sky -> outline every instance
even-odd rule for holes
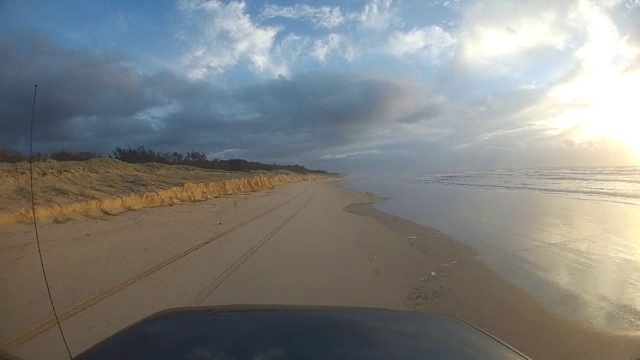
[[[334,171],[357,173],[421,172],[545,166],[640,165],[640,0],[477,0],[396,0],[292,1],[150,0],[144,1],[0,0],[0,146],[21,151],[28,149],[30,115],[34,84],[38,85],[33,149],[46,152],[54,150],[95,151],[106,155],[116,147],[144,146],[161,151],[201,151],[211,158],[242,158],[267,162],[292,163]]]

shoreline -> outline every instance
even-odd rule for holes
[[[404,182],[372,176],[367,179],[353,181],[345,180],[343,184],[356,190],[362,190],[389,197],[375,205],[377,209],[441,231],[460,243],[470,246],[479,252],[478,258],[509,282],[518,286],[533,296],[550,311],[591,328],[614,333],[640,333],[640,306],[637,289],[640,285],[640,278],[637,274],[639,254],[636,250],[637,224],[632,220],[640,216],[640,207],[589,199],[577,199],[560,195],[529,191],[504,191],[446,184]]]
[[[509,282],[478,258],[478,251],[434,229],[377,209],[374,205],[386,199],[366,192],[362,192],[374,197],[373,201],[346,206],[345,211],[370,218],[399,233],[413,246],[426,255],[435,257],[441,265],[433,272],[435,276],[423,280],[423,284],[413,289],[407,299],[410,306],[417,311],[446,314],[470,323],[498,337],[533,358],[605,358],[636,359],[640,353],[640,333],[606,331],[590,327],[551,312],[530,294],[518,286]],[[349,191],[360,192],[342,184]]]

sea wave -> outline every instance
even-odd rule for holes
[[[460,173],[432,174],[417,174],[404,179],[408,182],[413,183],[441,184],[451,186],[464,186],[488,189],[523,190],[577,196],[586,196],[590,199],[598,199],[640,205],[640,167],[623,167],[619,168],[607,167],[591,168],[554,168],[511,170],[479,171]]]

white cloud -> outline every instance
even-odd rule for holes
[[[393,5],[393,0],[371,0],[364,5],[363,10],[344,13],[339,6],[312,6],[305,4],[297,4],[293,6],[282,6],[271,4],[265,6],[260,16],[261,19],[267,19],[280,17],[284,18],[309,20],[317,26],[327,28],[334,28],[349,22],[356,22],[362,29],[374,29],[381,30],[389,27],[397,18],[397,10]]]
[[[321,39],[316,39],[313,44],[312,56],[321,62],[325,62],[332,53],[337,53],[349,61],[351,61],[355,55],[355,51],[345,37],[339,34],[331,34],[326,37]]]
[[[547,106],[561,110],[541,120],[551,129],[557,131],[564,131],[578,128],[580,131],[572,131],[572,140],[578,142],[587,142],[601,137],[625,143],[640,153],[640,144],[637,139],[640,135],[640,124],[637,120],[637,115],[640,111],[640,105],[635,98],[640,91],[640,71],[626,71],[640,54],[640,49],[628,45],[625,38],[619,34],[614,23],[604,10],[585,2],[580,5],[580,13],[587,22],[587,40],[575,53],[580,71],[566,81],[555,86],[549,92],[546,102],[537,106]]]
[[[225,4],[216,0],[207,1],[201,0],[181,0],[178,7],[186,14],[195,25],[195,30],[191,33],[183,35],[184,40],[191,43],[191,49],[184,57],[184,62],[188,69],[188,74],[194,78],[201,78],[211,73],[220,73],[243,60],[249,61],[254,71],[259,72],[268,72],[275,76],[288,74],[287,65],[273,61],[270,54],[274,44],[275,38],[280,29],[273,27],[256,25],[245,11],[245,2],[232,2]]]
[[[357,151],[351,152],[338,154],[326,155],[322,156],[321,159],[341,159],[349,157],[359,156],[372,155],[378,154],[382,153],[377,149],[373,149],[375,150],[371,150]]]
[[[580,20],[577,24],[581,25],[586,33],[587,39],[581,47],[575,52],[575,56],[580,60],[586,71],[598,71],[607,69],[612,66],[620,65],[622,63],[628,65],[629,61],[634,58],[638,50],[626,44],[623,38],[618,32],[616,25],[605,11],[591,3],[585,1],[581,1],[576,12]]]
[[[362,28],[367,29],[374,29],[379,30],[387,28],[392,22],[396,16],[396,12],[392,5],[393,5],[392,0],[373,0],[366,4],[364,8],[360,13],[354,14],[351,16],[356,18]]]
[[[316,7],[298,5],[290,7],[267,7],[260,16],[264,18],[280,17],[301,19],[331,31],[301,35],[289,31],[276,42],[274,38],[280,29],[275,28],[267,53],[270,64],[314,64],[307,61],[313,59],[323,63],[340,56],[348,60],[385,53],[401,59],[413,57],[437,62],[446,67],[442,59],[454,53],[459,61],[455,65],[479,74],[513,75],[517,81],[491,96],[492,88],[478,90],[478,94],[463,93],[449,104],[424,109],[425,96],[412,95],[402,96],[381,113],[381,118],[400,117],[401,121],[377,124],[358,140],[359,147],[320,151],[319,157],[326,160],[378,154],[378,150],[363,150],[362,141],[368,140],[364,149],[378,148],[385,143],[402,143],[408,140],[436,144],[459,151],[477,152],[510,149],[515,157],[531,152],[548,153],[548,149],[554,149],[562,159],[562,150],[571,147],[571,151],[593,147],[636,146],[640,155],[640,127],[632,116],[640,112],[633,95],[640,92],[640,41],[623,31],[614,20],[615,4],[578,0],[570,0],[553,3],[535,0],[525,3],[484,0],[478,5],[463,11],[459,29],[427,23],[408,30],[397,15],[396,4],[389,1],[371,1],[358,11],[341,13],[334,23],[327,22],[329,11]],[[468,81],[469,71],[453,72],[453,80]],[[271,29],[254,23],[248,22],[257,30]],[[544,61],[562,60],[561,67]],[[487,96],[486,103],[470,97]],[[406,109],[419,109],[415,115]],[[541,78],[537,78],[537,71],[543,71]]]
[[[522,56],[532,49],[548,48],[561,50],[566,47],[572,33],[567,23],[571,1],[550,4],[546,1],[514,2],[488,0],[480,2],[465,11],[459,35],[460,48],[459,49],[462,61],[473,68],[483,68],[495,66],[496,62],[518,66]]]
[[[395,56],[400,58],[411,55],[423,55],[432,60],[436,60],[441,55],[451,52],[453,46],[456,42],[455,38],[438,26],[430,26],[419,29],[415,29],[407,32],[394,31],[389,37],[386,48],[387,52]]]
[[[327,7],[329,6],[315,7],[304,4],[297,4],[291,7],[281,6],[270,4],[265,7],[260,17],[264,19],[279,17],[294,19],[307,19],[312,21],[318,26],[328,28],[333,28],[341,24],[344,20],[340,7]]]
[[[629,67],[640,54],[640,49],[627,43],[628,38],[620,35],[606,8],[583,2],[575,13],[585,25],[585,41],[574,53],[576,63],[571,75],[547,89],[537,101],[528,104],[513,116],[513,121],[536,131],[539,140],[570,144],[575,147],[610,146],[623,146],[640,154],[640,126],[636,114],[640,113],[640,105],[635,98],[640,91],[640,68],[629,71]]]
[[[544,25],[551,39],[542,39],[537,36],[523,37],[523,45],[505,44],[474,53],[475,59],[460,59],[474,70],[480,69],[485,73],[496,68],[497,64],[511,66],[514,75],[522,75],[510,90],[501,84],[500,90],[480,104],[476,101],[468,102],[467,115],[460,116],[461,121],[452,121],[451,126],[458,137],[450,140],[461,151],[478,152],[508,148],[519,157],[538,156],[545,161],[592,162],[633,163],[633,149],[640,157],[640,126],[636,114],[640,113],[640,105],[635,98],[640,91],[640,67],[634,66],[640,55],[640,48],[616,21],[617,11],[613,4],[579,0],[547,5],[546,11],[557,14],[557,20],[540,19],[540,24],[531,25],[527,31]],[[554,71],[554,64],[546,64],[534,49],[555,47],[564,38],[564,47],[558,54],[564,63],[550,81],[536,80],[536,71]],[[471,29],[489,28],[498,31],[511,22],[505,17],[493,14],[497,19],[484,19],[483,23],[464,24],[462,30],[467,37]],[[513,10],[513,21],[520,24],[523,17]],[[536,70],[517,64],[528,61]],[[451,112],[446,118],[455,118]],[[552,150],[554,157],[548,156]]]
[[[309,55],[309,48],[312,46],[310,37],[298,35],[293,33],[290,33],[283,38],[280,42],[274,45],[271,54],[273,61],[284,64],[294,64],[304,57]],[[288,73],[283,72],[281,75],[288,76]]]
[[[612,56],[621,59],[626,59],[627,55],[621,56],[621,48],[616,46],[622,39],[616,24],[612,19],[612,14],[618,11],[623,0],[605,0],[601,1],[581,0],[570,0],[551,3],[545,0],[534,0],[526,2],[483,0],[464,11],[460,28],[457,33],[458,45],[457,54],[461,64],[474,71],[497,76],[526,74],[530,67],[540,68],[545,55],[540,54],[556,54],[558,60],[561,56],[568,64],[579,61],[585,66],[600,67],[610,63]],[[552,69],[554,64],[549,62],[547,68]]]

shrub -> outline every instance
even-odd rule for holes
[[[19,162],[22,161],[28,161],[28,158],[24,155],[18,152],[11,149],[5,148],[0,148],[0,162],[13,163]]]
[[[72,152],[66,151],[63,149],[56,152],[52,152],[50,156],[51,160],[64,161],[83,161],[101,157],[100,155],[95,153],[86,151],[78,152]]]

